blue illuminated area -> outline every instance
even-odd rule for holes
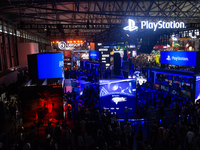
[[[193,78],[193,76],[185,75],[172,73],[163,72],[157,71],[151,71],[153,72],[163,74],[177,76],[191,78]]]
[[[115,112],[117,114],[123,114],[125,109],[129,110],[129,114],[131,112],[135,112],[136,104],[136,79],[121,79],[115,80],[115,79],[113,80],[99,80],[100,92],[100,108],[103,109],[109,109],[111,113]]]
[[[196,76],[196,83],[195,96],[195,104],[197,100],[200,100],[200,76]]]
[[[59,78],[64,78],[64,74],[63,61],[63,53],[53,53],[51,54],[39,54],[37,55],[38,75],[38,79],[42,79]]]
[[[186,66],[191,66],[196,67],[196,57],[197,53],[193,51],[194,52],[188,51],[161,51],[161,64],[177,65]]]
[[[99,59],[99,51],[89,51],[89,59]]]

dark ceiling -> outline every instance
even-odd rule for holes
[[[157,21],[161,19],[165,21],[170,21],[174,20],[178,21],[182,21],[186,23],[200,23],[200,0],[130,0],[125,0],[121,1],[117,0],[94,0],[90,1],[78,0],[71,1],[61,0],[1,0],[0,7],[0,11],[1,17],[5,18],[10,21],[18,25],[19,30],[20,29],[32,30],[48,36],[51,39],[59,39],[61,38],[72,39],[76,37],[86,40],[97,39],[101,36],[105,34],[109,34],[113,32],[117,33],[116,31],[126,23],[129,18],[133,18],[137,22],[144,20],[153,21]]]

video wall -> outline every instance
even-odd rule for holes
[[[117,114],[122,114],[124,113],[124,109],[129,109],[129,112],[135,112],[136,104],[136,79],[114,79],[108,80],[102,79],[104,80],[99,80],[100,92],[100,108],[103,109],[109,109],[111,113],[115,112]]]
[[[59,53],[52,53],[36,54],[28,55],[28,59],[29,77],[31,79],[47,79],[60,78],[64,78],[64,70],[63,53],[61,52],[57,52]]]
[[[170,93],[170,94],[179,96],[185,98],[192,99],[193,82],[193,78],[187,77],[182,77],[177,75],[173,75],[167,74],[157,73],[156,76],[155,83],[152,83],[148,82],[147,85],[150,88],[152,88],[156,90],[162,90],[162,91]]]
[[[63,53],[53,53],[51,54],[38,54],[37,57],[38,73],[38,77],[39,79],[56,78],[62,78],[64,77],[63,58]]]

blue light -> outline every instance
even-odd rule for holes
[[[89,58],[92,59],[99,59],[99,52],[97,51],[89,51]]]
[[[166,34],[163,35],[166,36]]]
[[[193,76],[184,75],[180,74],[170,73],[158,71],[151,71],[153,72],[163,74],[171,75],[184,77],[191,78],[193,78]]]
[[[123,39],[123,37],[120,38]]]
[[[135,112],[136,105],[135,107],[136,99],[136,80],[134,79],[114,79],[112,80],[99,80],[99,84],[100,90],[99,94],[100,96],[100,109],[104,109],[106,108],[110,110],[110,112],[116,112],[117,115],[120,114],[124,114],[123,116],[125,117],[124,110],[126,109],[130,112]],[[121,115],[119,116],[122,117]]]
[[[51,54],[38,54],[37,56],[38,74],[38,78],[40,79],[57,78],[62,78],[64,77],[63,68],[63,53],[53,53]]]

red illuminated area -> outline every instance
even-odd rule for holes
[[[60,120],[62,120],[64,119],[63,114],[63,101],[62,94],[59,94],[55,93],[51,94],[52,92],[48,90],[44,90],[43,92],[38,92],[34,98],[27,96],[27,98],[23,100],[23,114],[24,122],[33,122],[37,123],[46,124],[50,121],[53,123],[55,123]],[[57,87],[56,89],[51,86],[52,90],[57,90]]]

